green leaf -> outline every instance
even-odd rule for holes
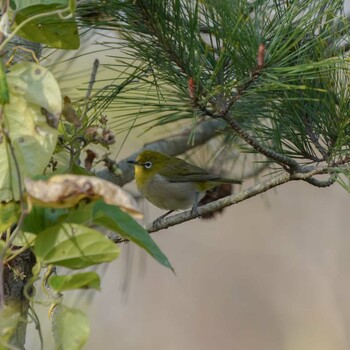
[[[173,270],[173,269],[168,259],[156,244],[145,229],[127,214],[115,206],[109,205],[100,200],[95,203],[93,209],[93,222],[109,229],[117,232],[123,237],[135,243],[145,250],[161,264]]]
[[[64,208],[46,208],[37,206],[33,206],[31,211],[26,216],[21,227],[22,231],[38,234],[44,230],[52,226],[57,225],[57,223],[62,221],[66,214],[68,210]]]
[[[58,292],[61,292],[66,290],[79,289],[87,289],[91,288],[93,289],[100,290],[100,278],[98,274],[94,272],[85,272],[83,273],[79,273],[71,275],[59,276],[54,276],[50,277],[49,282],[52,288]]]
[[[57,130],[49,126],[45,116],[42,112],[42,108],[58,116],[61,110],[61,98],[59,86],[51,73],[42,66],[28,62],[24,62],[11,67],[10,72],[6,75],[10,94],[10,103],[4,106],[3,121],[0,131],[1,138],[0,147],[0,202],[6,202],[20,199],[20,189],[23,185],[23,179],[27,176],[34,176],[43,172],[51,157],[57,141]],[[7,130],[7,136],[3,134],[2,126]],[[18,176],[17,165],[21,176],[21,185]],[[14,153],[16,161],[12,158]]]
[[[54,114],[61,114],[62,101],[59,87],[55,78],[51,72],[42,66],[31,62],[24,62],[12,66],[7,76],[10,90],[10,93],[24,98],[27,104],[34,104],[44,108]]]
[[[0,240],[0,254],[2,254],[4,259],[5,259],[11,254],[10,249],[6,249],[8,250],[4,252],[4,250],[6,247],[6,242],[4,240]],[[1,312],[0,314],[1,315]],[[1,317],[0,318],[1,320]]]
[[[53,322],[53,331],[56,345],[56,349],[65,350],[81,350],[88,339],[90,332],[90,328],[88,322],[87,316],[80,310],[59,305],[57,310],[54,315]]]
[[[42,5],[46,4],[46,5],[54,3],[56,4],[60,4],[65,7],[67,7],[68,3],[68,1],[66,0],[53,0],[55,1],[49,0],[15,0],[14,2],[15,8],[13,9],[16,9],[18,11],[27,7],[29,7],[35,5]]]
[[[2,60],[0,63],[0,104],[3,105],[9,103],[9,91],[6,76],[4,69],[4,66]]]
[[[71,223],[80,224],[86,224],[92,221],[93,213],[93,204],[91,203],[87,204],[82,201],[83,202],[80,202],[78,207],[70,210],[68,215],[66,217],[66,221]]]
[[[38,18],[32,20],[18,31],[18,35],[24,38],[34,42],[45,44],[51,47],[62,49],[74,50],[79,48],[80,44],[79,34],[76,22],[74,18],[61,18],[58,14],[48,15]],[[33,5],[28,7],[26,7],[17,12],[15,19],[15,25],[17,26],[35,15],[49,13],[54,11],[61,10],[65,8],[58,0],[54,3]],[[68,11],[63,13],[66,17],[70,12],[69,8]]]
[[[49,228],[39,234],[34,246],[34,250],[37,258],[43,264],[47,265],[51,264],[63,266],[73,269],[78,269],[105,262],[109,262],[117,258],[119,254],[119,249],[117,245],[112,242],[100,232],[82,225],[66,223],[63,223]]]
[[[27,232],[19,231],[15,238],[13,242],[13,245],[17,247],[28,247],[33,246],[34,243],[37,236],[35,234]]]
[[[13,224],[17,221],[19,214],[19,203],[15,202],[11,202],[7,203],[0,203],[0,233],[4,232],[5,231]]]
[[[23,223],[21,227],[23,231],[37,234],[38,233],[39,233],[47,228],[45,222],[45,208],[34,206],[33,206],[30,212],[26,216],[23,221]]]
[[[0,350],[7,349],[11,349],[7,346],[18,330],[19,324],[23,322],[23,317],[21,313],[21,309],[17,303],[9,303],[0,313]]]
[[[77,175],[93,176],[93,174],[85,168],[79,165],[74,161],[72,161],[71,168],[69,172],[69,173]]]

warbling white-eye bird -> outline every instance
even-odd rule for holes
[[[138,189],[143,195],[149,201],[159,208],[168,210],[170,211],[158,219],[167,215],[172,211],[190,208],[198,215],[198,203],[205,195],[206,191],[221,184],[229,183],[232,184],[240,184],[243,182],[238,180],[223,178],[209,174],[206,170],[191,164],[179,158],[169,156],[165,154],[150,150],[145,150],[140,153],[135,160],[127,161],[135,166],[135,178]]]

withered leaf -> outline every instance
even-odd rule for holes
[[[97,156],[96,152],[93,151],[89,149],[86,149],[86,153],[87,153],[86,157],[84,161],[84,165],[87,170],[91,170],[92,166],[93,166],[93,162]]]
[[[68,122],[72,123],[76,128],[78,128],[82,126],[82,123],[73,107],[72,103],[69,97],[65,95],[63,103],[64,101],[62,112],[62,114]]]
[[[136,218],[142,218],[142,213],[140,213],[137,207],[136,202],[132,196],[120,187],[106,180],[92,176],[88,176],[67,174],[57,175],[51,177],[47,180],[33,180],[29,178],[25,178],[25,184],[28,202],[30,204],[34,204],[40,206],[55,208],[68,208],[76,206],[82,199],[96,200],[102,198],[108,204],[115,205]]]

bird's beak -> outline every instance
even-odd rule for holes
[[[128,160],[127,163],[135,165],[136,165],[140,164],[135,160]]]

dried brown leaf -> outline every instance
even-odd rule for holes
[[[56,208],[68,208],[76,206],[82,199],[96,200],[102,198],[108,204],[115,205],[136,218],[142,218],[142,213],[140,213],[133,197],[127,192],[120,187],[106,180],[92,176],[81,176],[69,174],[57,175],[51,177],[47,180],[33,180],[26,177],[25,184],[27,194],[28,202],[41,206]]]
[[[77,114],[73,106],[69,97],[65,95],[64,99],[64,103],[62,111],[62,114],[68,122],[72,123],[76,128],[78,128],[82,126],[82,123]]]

